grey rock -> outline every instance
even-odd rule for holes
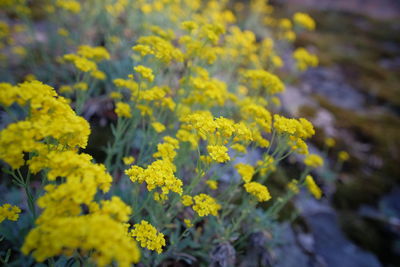
[[[311,87],[312,93],[317,94],[323,96],[327,99],[333,104],[339,107],[344,108],[351,110],[359,110],[363,108],[365,103],[365,96],[358,91],[347,82],[345,77],[342,73],[340,69],[336,67],[333,68],[321,67],[310,69],[304,73],[303,77],[304,87]]]
[[[309,227],[310,231],[314,238],[314,245],[315,253],[321,256],[329,267],[334,267],[338,266],[345,267],[378,267],[382,266],[378,259],[373,254],[363,250],[347,239],[340,228],[336,212],[330,207],[326,203],[322,203],[312,199],[307,199],[305,198],[298,202],[298,203],[302,211],[302,215]]]

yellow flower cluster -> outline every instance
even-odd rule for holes
[[[83,46],[79,46],[76,54],[67,54],[63,56],[63,60],[68,62],[72,62],[77,69],[83,72],[88,73],[93,77],[100,80],[105,80],[105,73],[99,70],[96,63],[101,61],[110,59],[110,55],[107,50],[103,47],[93,47],[85,45],[81,45]]]
[[[280,79],[275,75],[264,70],[260,69],[261,70],[247,70],[243,72],[243,78],[248,82],[250,86],[256,90],[266,90],[263,92],[268,95],[272,95],[283,92],[285,88],[284,89],[284,85]]]
[[[77,53],[78,55],[87,59],[94,60],[92,61],[98,62],[104,60],[108,60],[110,59],[110,55],[108,51],[103,47],[97,46],[99,47],[93,47],[86,45],[82,45],[78,47]]]
[[[271,197],[267,187],[257,182],[250,182],[244,184],[244,187],[247,192],[256,197],[259,202],[263,202],[268,201]]]
[[[169,136],[165,136],[163,139],[164,142],[157,145],[157,151],[153,155],[154,158],[161,158],[164,160],[170,161],[171,165],[174,160],[177,154],[176,150],[179,149],[179,141],[176,139]]]
[[[287,184],[287,188],[295,194],[298,194],[299,192],[299,188],[298,181],[294,179],[292,180]]]
[[[207,64],[211,64],[215,62],[217,58],[223,51],[218,45],[219,40],[222,33],[226,31],[224,25],[217,23],[208,23],[204,21],[200,23],[193,22],[191,26],[199,29],[189,31],[190,34],[181,36],[179,42],[184,48],[184,57],[187,61],[191,61],[195,58],[200,60]]]
[[[68,55],[64,55],[63,59],[67,61],[72,62],[75,66],[76,68],[83,72],[91,72],[97,70],[97,66],[96,63],[90,60],[80,56],[72,54],[66,54]]]
[[[156,160],[145,169],[142,168],[136,165],[125,171],[125,172],[130,178],[132,182],[138,182],[139,184],[146,183],[148,191],[151,191],[157,188],[160,188],[163,195],[164,195],[166,198],[170,191],[180,194],[183,192],[182,186],[183,184],[181,180],[174,176],[175,168],[172,162],[168,159],[164,159],[160,160]]]
[[[313,168],[315,168],[319,167],[323,165],[323,159],[318,155],[314,154],[310,154],[305,157],[304,162],[307,166],[309,166]]]
[[[51,221],[54,216],[62,216],[79,215],[81,211],[80,205],[83,204],[89,205],[93,200],[98,189],[107,192],[110,187],[112,179],[110,175],[106,172],[105,166],[101,164],[95,164],[91,162],[92,156],[85,154],[78,154],[74,151],[59,151],[43,151],[37,156],[28,161],[29,166],[31,173],[36,173],[42,170],[49,169],[47,174],[49,181],[54,181],[59,177],[65,177],[65,183],[58,185],[50,184],[45,186],[46,194],[39,198],[37,204],[44,210],[37,222],[44,222]],[[66,205],[59,205],[63,203]]]
[[[193,201],[194,203],[192,207],[195,212],[201,217],[206,216],[210,214],[214,216],[218,216],[218,212],[221,208],[221,206],[217,203],[215,199],[210,196],[206,194],[200,194],[193,197]]]
[[[117,102],[116,104],[115,113],[119,116],[117,117],[122,117],[131,118],[132,116],[131,112],[131,108],[130,108],[129,104],[122,102]]]
[[[315,182],[312,176],[311,175],[307,175],[305,181],[307,187],[310,192],[316,199],[320,199],[322,195],[321,189],[318,186]]]
[[[193,198],[191,196],[187,195],[183,195],[181,198],[181,201],[184,206],[189,206],[193,205]]]
[[[193,143],[192,147],[196,147],[195,142],[200,138],[204,140],[208,140],[209,145],[207,147],[210,157],[215,161],[222,163],[230,160],[230,156],[228,154],[228,149],[225,145],[231,141],[238,142],[243,142],[245,143],[251,141],[253,138],[251,130],[242,122],[236,124],[233,120],[222,117],[216,118],[208,111],[197,111],[183,117],[180,121],[184,122],[177,134],[177,136],[182,141],[187,141]],[[240,151],[245,151],[245,147],[238,143],[232,144],[232,148],[236,149]],[[189,131],[193,131],[194,129],[197,136],[193,136]]]
[[[235,167],[245,183],[249,183],[252,179],[253,176],[255,172],[254,167],[248,164],[240,163],[239,163],[235,165]]]
[[[218,182],[214,180],[207,180],[206,183],[211,190],[217,190],[218,188]]]
[[[275,113],[274,117],[274,121],[273,126],[278,133],[284,134],[284,133],[295,136],[300,138],[305,139],[312,137],[315,133],[315,131],[312,124],[307,120],[303,118],[297,119],[286,118]]]
[[[78,147],[85,148],[87,143],[90,132],[89,124],[82,118],[77,116],[67,103],[65,99],[57,96],[54,89],[37,81],[23,83],[15,86],[5,83],[0,83],[0,104],[7,106],[16,103],[21,106],[29,104],[29,112],[31,116],[25,120],[10,124],[5,129],[0,132],[0,158],[16,169],[20,167],[24,164],[24,152],[29,152],[40,151],[44,149],[43,140],[50,138],[57,140],[61,146],[70,149],[74,149]]]
[[[227,60],[236,60],[240,59],[247,63],[254,61],[257,57],[258,48],[256,42],[256,37],[253,32],[248,30],[242,31],[239,27],[235,25],[236,26],[232,26],[228,29],[229,33],[225,37],[225,41],[227,45],[223,52]]]
[[[276,166],[277,164],[274,158],[270,155],[265,155],[263,159],[256,162],[261,175],[266,175],[267,172],[273,172],[276,170]]]
[[[336,143],[335,139],[334,139],[330,137],[328,138],[326,138],[324,144],[325,142],[325,145],[329,148],[330,148],[334,147]]]
[[[91,251],[92,259],[100,266],[105,266],[115,260],[122,266],[127,266],[139,260],[139,252],[133,239],[128,237],[125,223],[129,218],[131,211],[122,201],[115,197],[111,201],[102,203],[102,208],[95,208],[88,214],[83,214],[82,205],[93,207],[99,206],[93,200],[99,189],[106,193],[109,189],[112,181],[111,176],[107,173],[104,165],[91,163],[92,157],[86,154],[80,154],[76,152],[78,147],[85,148],[90,131],[88,123],[82,118],[77,116],[67,103],[64,98],[57,96],[54,89],[37,81],[33,81],[14,86],[7,84],[1,84],[0,103],[8,107],[14,102],[21,106],[27,106],[30,115],[23,121],[12,123],[0,132],[0,147],[7,149],[1,151],[0,157],[14,168],[18,168],[24,164],[24,152],[32,153],[32,157],[27,161],[30,170],[33,174],[45,169],[50,183],[44,187],[45,193],[38,199],[37,205],[44,210],[36,221],[36,227],[29,231],[21,251],[26,254],[32,252],[33,257],[40,262],[50,257],[64,254],[69,255],[79,250],[86,255]],[[62,182],[55,182],[57,178],[62,178]]]
[[[150,82],[152,82],[154,79],[154,75],[152,69],[141,65],[137,65],[139,66],[134,67],[134,70],[142,76],[140,77],[142,77]]]
[[[189,82],[192,87],[192,89],[186,98],[182,100],[183,103],[188,104],[200,103],[206,106],[222,106],[233,96],[228,92],[226,83],[214,78],[211,78],[206,70],[198,68],[197,71],[199,75],[195,77],[190,77]]]
[[[46,223],[36,227],[29,233],[21,250],[26,254],[33,250],[32,256],[38,261],[41,262],[50,257],[63,254],[72,256],[74,251],[80,247],[82,256],[89,256],[96,262],[98,266],[108,266],[114,261],[118,262],[119,266],[123,266],[127,267],[139,261],[140,254],[135,242],[132,238],[128,236],[126,225],[113,219],[108,215],[96,214],[68,217],[56,217]]]
[[[224,146],[218,146],[209,145],[207,148],[209,154],[212,159],[220,163],[223,163],[230,160],[230,158],[227,152],[228,152],[228,148]]]
[[[142,36],[137,41],[138,44],[131,48],[135,51],[139,53],[143,57],[147,55],[154,55],[155,58],[166,64],[170,63],[172,60],[179,61],[177,62],[183,61],[183,55],[181,51],[173,46],[173,45],[170,41],[166,40],[161,37],[157,36]]]
[[[162,251],[162,247],[166,245],[164,234],[157,231],[157,229],[148,222],[144,220],[142,220],[139,224],[135,224],[133,229],[130,232],[133,237],[139,242],[141,246],[146,248],[150,250],[155,250],[159,255]]]
[[[191,220],[189,219],[184,219],[184,224],[185,222],[186,227],[191,228],[189,227],[193,227],[193,224]]]
[[[21,210],[19,207],[10,205],[10,204],[7,203],[1,206],[0,207],[0,223],[7,219],[13,221],[17,221],[21,212]]]
[[[135,160],[136,159],[132,156],[126,156],[128,157],[123,157],[123,161],[125,165],[129,165],[133,163]]]
[[[295,24],[308,30],[314,30],[315,28],[315,22],[312,17],[311,18],[308,14],[300,12],[298,12],[293,15],[293,20]]]
[[[308,154],[308,149],[307,144],[303,141],[313,136],[315,132],[313,125],[307,120],[303,118],[298,119],[286,118],[282,116],[275,114],[274,117],[274,121],[273,126],[275,130],[276,130],[278,134],[288,135],[288,144],[292,151],[295,151],[301,154]]]
[[[293,53],[293,58],[295,59],[297,68],[298,70],[303,71],[307,70],[310,67],[314,67],[318,66],[318,57],[315,55],[309,53],[306,49],[302,48],[297,48]]]
[[[161,132],[165,131],[166,128],[165,125],[159,122],[154,122],[151,124],[154,129],[157,133],[161,133]]]
[[[345,161],[349,160],[350,156],[349,155],[346,151],[341,151],[338,153],[338,157],[340,161]]]
[[[124,88],[128,89],[132,97],[132,100],[136,99],[138,96],[138,89],[139,85],[133,79],[122,79],[118,78],[120,79],[114,79],[114,84],[119,88]],[[118,96],[118,98],[122,97],[122,93],[118,92],[120,96]]]
[[[56,2],[56,6],[72,13],[78,14],[81,10],[81,6],[79,2],[75,0],[57,0]]]
[[[248,103],[249,99],[242,101],[240,111],[243,118],[249,121],[253,121],[255,122],[250,124],[253,131],[252,133],[253,137],[258,144],[263,147],[266,147],[270,144],[264,141],[262,137],[260,131],[263,131],[267,133],[271,132],[271,128],[272,118],[270,113],[267,109],[260,105],[253,103]],[[253,129],[261,129],[258,131]]]

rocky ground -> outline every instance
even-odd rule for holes
[[[282,240],[287,240],[270,257],[279,259],[274,266],[400,266],[400,169],[398,165],[400,157],[400,2],[388,0],[348,1],[281,0],[274,1],[286,16],[296,11],[306,11],[316,19],[318,27],[315,32],[300,36],[296,42],[318,52],[321,63],[319,67],[308,71],[291,87],[287,88],[282,100],[287,113],[293,116],[304,116],[311,119],[318,129],[318,136],[314,139],[315,149],[321,148],[325,137],[334,137],[338,142],[337,147],[327,159],[328,163],[333,160],[336,151],[343,149],[351,153],[351,160],[346,164],[334,183],[328,181],[331,174],[326,171],[318,174],[319,182],[323,185],[326,195],[323,201],[310,200],[300,195],[293,204],[301,214],[294,224],[282,224]]]

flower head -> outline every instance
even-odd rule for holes
[[[19,207],[10,205],[10,204],[7,203],[1,206],[0,207],[0,223],[5,220],[7,219],[13,221],[17,221],[19,217],[19,213],[21,213],[21,209]]]
[[[245,190],[252,195],[256,197],[259,202],[263,202],[268,201],[271,197],[267,187],[257,182],[250,182],[244,184]]]
[[[131,231],[131,235],[139,242],[142,247],[145,247],[150,250],[155,250],[159,255],[162,251],[162,247],[166,245],[164,234],[157,231],[157,229],[148,222],[144,220],[142,220],[139,224],[135,224],[133,229]]]

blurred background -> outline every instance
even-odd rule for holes
[[[300,212],[300,217],[283,232],[286,239],[293,240],[275,253],[287,256],[277,265],[282,266],[400,266],[400,84],[400,1],[396,0],[275,0],[271,2],[283,17],[288,17],[295,12],[300,11],[308,13],[316,20],[317,26],[316,31],[304,33],[297,38],[295,45],[304,46],[318,54],[320,61],[320,67],[309,70],[284,93],[282,106],[286,108],[285,112],[295,116],[304,116],[311,120],[317,128],[316,145],[321,148],[326,137],[333,137],[337,143],[334,150],[345,149],[352,156],[343,166],[343,170],[335,182],[325,184],[326,199],[319,202],[299,197],[294,204]]]

